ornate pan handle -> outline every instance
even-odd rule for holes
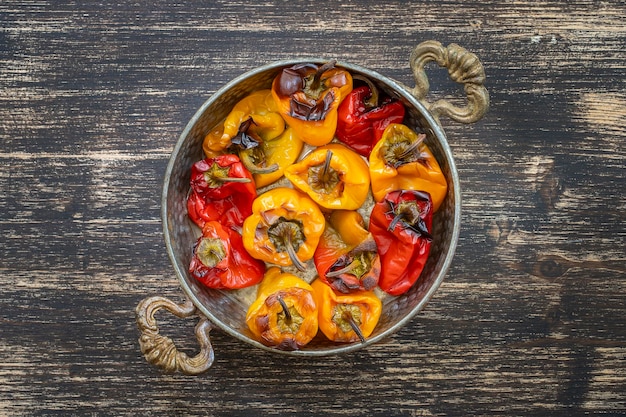
[[[489,94],[484,86],[485,78],[484,68],[476,55],[455,44],[451,44],[444,48],[440,42],[430,40],[421,43],[414,49],[410,57],[410,65],[413,72],[416,85],[410,92],[424,104],[438,121],[440,115],[445,115],[460,123],[472,123],[478,121],[487,112],[489,105]],[[458,107],[445,100],[439,100],[431,104],[424,99],[429,91],[429,82],[424,68],[427,62],[435,61],[439,66],[447,68],[450,77],[453,81],[463,84],[468,101],[466,107]]]
[[[164,297],[154,296],[142,300],[136,308],[136,321],[141,334],[139,341],[141,351],[148,362],[161,368],[167,372],[174,372],[178,371],[190,375],[195,375],[205,372],[214,362],[214,352],[208,335],[212,327],[208,319],[199,313],[191,301],[187,300],[184,304],[179,305]],[[155,316],[156,312],[162,307],[176,316],[182,318],[198,315],[200,319],[195,328],[195,333],[200,345],[200,352],[190,359],[184,352],[179,352],[170,338],[160,335]]]

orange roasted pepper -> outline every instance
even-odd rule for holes
[[[285,123],[272,97],[270,89],[255,91],[236,104],[228,115],[223,123],[207,134],[203,142],[203,151],[208,158],[225,153],[234,153],[238,154],[243,164],[253,175],[256,186],[261,187],[272,183],[282,177],[285,168],[295,162],[302,150],[303,143]]]
[[[354,342],[358,341],[365,342],[366,338],[370,336],[375,328],[380,318],[382,310],[382,301],[371,291],[363,291],[347,294],[338,294],[330,287],[317,278],[311,285],[313,289],[318,311],[318,327],[329,340],[336,342]]]
[[[294,189],[283,187],[277,187],[265,192],[257,197],[252,204],[252,214],[244,221],[242,233],[244,247],[253,257],[276,265],[285,266],[295,265],[301,271],[307,270],[304,262],[312,258],[325,226],[325,219],[316,203],[307,196]]]
[[[389,191],[406,190],[423,191],[429,193],[432,199],[433,211],[437,210],[445,198],[447,191],[447,182],[437,161],[428,147],[423,142],[426,136],[422,134],[417,134],[407,126],[402,124],[391,124],[385,130],[382,137],[370,154],[369,163],[372,191],[374,198],[377,202],[382,201]]]
[[[314,261],[320,279],[335,290],[344,293],[362,290],[370,290],[377,286],[381,269],[381,265],[375,242],[372,236],[364,227],[364,220],[358,211],[335,210],[328,217],[325,230],[315,252]]]
[[[304,280],[289,273],[282,273],[278,267],[271,267],[267,271],[258,289],[256,300],[252,303],[247,312],[246,322],[250,330],[256,339],[268,346],[283,350],[297,350],[311,341],[318,331],[318,313],[312,287]]]
[[[334,61],[320,66],[316,64],[299,64],[288,68],[284,68],[274,80],[272,86],[272,94],[286,123],[293,128],[297,136],[307,143],[313,146],[321,146],[327,144],[333,139],[337,125],[337,116],[338,106],[351,91],[353,86],[352,76],[347,70],[335,67]]]
[[[329,209],[336,209],[355,210],[362,206],[368,196],[370,183],[368,165],[360,155],[343,145],[333,143],[315,149],[299,162],[288,167],[284,173],[285,177],[290,180],[295,187],[309,195],[312,199],[322,207]]]

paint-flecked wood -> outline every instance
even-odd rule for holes
[[[3,0],[0,9],[0,415],[308,415],[427,416],[468,415],[626,415],[626,255],[625,250],[626,10],[620,1],[463,1],[233,2],[75,2]],[[467,127],[442,119],[455,156],[463,191],[463,227],[454,263],[443,285],[425,310],[391,339],[348,356],[302,360],[263,352],[215,330],[211,334],[216,356],[214,366],[203,376],[165,375],[145,362],[139,350],[133,309],[144,297],[157,294],[183,301],[163,244],[160,217],[160,191],[168,157],[186,122],[213,92],[241,73],[274,60],[317,55],[359,64],[412,86],[408,58],[414,46],[426,39],[459,44],[482,58],[492,107],[483,120]],[[193,320],[170,319],[164,312],[162,330],[190,353],[194,352]],[[431,67],[431,101],[444,96],[461,97],[461,89],[447,81],[446,71]]]

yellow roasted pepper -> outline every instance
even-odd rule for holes
[[[423,191],[430,194],[433,206],[433,211],[437,210],[445,198],[447,191],[447,181],[437,161],[430,150],[424,142],[425,135],[416,133],[406,125],[400,124],[391,124],[385,130],[382,137],[372,150],[369,160],[369,169],[373,196],[376,201],[382,201],[389,192],[399,190]]]
[[[252,303],[247,312],[246,321],[248,327],[256,339],[268,346],[283,350],[297,350],[311,341],[318,331],[318,314],[312,287],[304,280],[292,274],[282,272],[276,267],[271,267],[267,271],[258,289],[256,300]]]
[[[319,329],[329,340],[337,342],[354,342],[359,341],[364,342],[373,332],[380,318],[382,310],[382,301],[371,291],[361,291],[348,294],[338,294],[329,286],[317,278],[311,285],[313,289],[318,311],[318,323]]]
[[[252,173],[257,187],[262,187],[272,183],[282,177],[285,168],[295,162],[302,150],[303,143],[285,123],[272,97],[270,89],[255,91],[236,104],[226,118],[224,122],[207,134],[203,142],[203,149],[206,157],[213,157],[225,153],[237,153],[245,167]]]
[[[295,130],[297,136],[307,143],[313,146],[319,146],[327,144],[333,139],[337,125],[338,118],[337,113],[339,105],[352,90],[353,84],[352,76],[346,69],[334,67],[334,61],[323,65],[309,64],[299,64],[288,68],[284,68],[274,80],[272,86],[272,93],[283,117],[289,126]]]
[[[319,147],[306,156],[303,160],[288,167],[284,173],[285,177],[290,180],[295,187],[309,195],[312,199],[322,207],[329,209],[336,209],[355,210],[362,206],[368,195],[370,183],[368,165],[360,155],[341,144],[330,144],[325,146]]]
[[[304,271],[306,267],[303,262],[310,260],[313,256],[325,227],[325,219],[316,203],[307,196],[294,189],[283,187],[277,187],[265,192],[257,197],[252,204],[252,214],[244,221],[242,233],[244,247],[253,257],[276,265],[285,266],[293,265]]]

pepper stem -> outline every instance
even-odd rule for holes
[[[279,296],[277,299],[280,304],[285,315],[285,318],[287,322],[290,322],[292,320],[292,316],[286,303],[283,299],[283,298]]]
[[[322,169],[322,173],[321,177],[325,180],[327,180],[327,175],[328,177],[331,161],[333,156],[332,151],[328,150],[327,150],[324,163]]]
[[[359,74],[353,74],[352,78],[364,82],[368,85],[371,93],[368,99],[363,102],[369,110],[370,109],[378,106],[379,102],[379,93],[378,89],[372,81],[366,77]]]
[[[419,204],[415,201],[406,201],[395,204],[389,201],[389,205],[391,210],[389,213],[393,213],[394,217],[387,229],[389,231],[393,231],[398,222],[403,221],[405,229],[409,229],[420,235],[426,239],[432,239],[432,237],[428,231],[424,221],[421,216],[421,210]]]
[[[301,221],[293,219],[289,220],[283,217],[276,219],[267,219],[271,224],[267,232],[268,237],[270,241],[274,246],[276,251],[282,253],[286,252],[294,266],[301,271],[305,271],[306,267],[297,255],[297,251],[306,240],[306,237],[303,232],[303,226]]]
[[[318,68],[315,74],[311,85],[311,89],[316,91],[319,87],[323,73],[330,69],[334,68],[336,61],[334,60],[329,62],[328,62]]]
[[[398,157],[398,159],[404,159],[413,154],[418,147],[422,144],[426,136],[422,134],[423,135],[418,135],[417,140],[416,140],[409,145]]]
[[[251,182],[251,179],[246,177],[230,177],[229,175],[231,168],[230,166],[222,167],[216,162],[211,165],[209,169],[203,173],[204,180],[207,182],[208,186],[213,188],[222,186],[223,183],[230,182],[247,183]]]
[[[214,180],[224,182],[230,182],[247,183],[251,182],[251,179],[243,177],[222,177],[220,178],[214,178]]]
[[[404,214],[403,213],[400,213],[396,214],[392,221],[390,223],[387,229],[389,231],[393,231],[398,222],[402,220],[404,218]]]
[[[339,276],[345,273],[348,273],[355,269],[360,263],[358,260],[355,260],[343,268],[333,271],[326,273],[326,277],[330,278],[334,278]]]
[[[294,247],[292,243],[291,235],[289,234],[287,237],[286,247],[289,258],[297,269],[303,272],[306,271],[306,266],[298,257]]]
[[[364,343],[366,340],[360,328],[356,322],[355,321],[352,315],[347,310],[343,315],[343,319],[348,322],[348,323],[352,329],[356,334],[360,340],[361,343]]]
[[[279,169],[279,164],[275,163],[267,167],[262,167],[256,164],[255,163],[247,150],[243,150],[245,151],[241,151],[239,155],[242,163],[251,173],[256,174],[267,174],[275,172]]]

